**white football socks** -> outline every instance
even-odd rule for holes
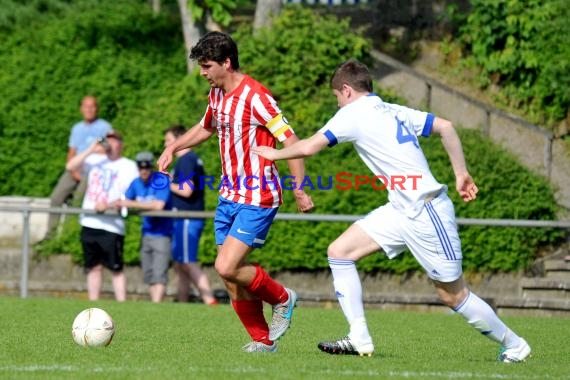
[[[457,307],[453,309],[465,318],[469,324],[484,335],[493,340],[504,345],[508,348],[517,347],[520,343],[520,338],[515,334],[501,321],[497,315],[489,305],[475,294],[470,291],[465,300]]]
[[[362,286],[354,261],[341,259],[328,258],[329,265],[331,269],[334,280],[334,286],[336,295],[342,310],[350,326],[350,331],[349,336],[351,340],[358,342],[366,343],[371,342],[371,340],[364,315],[364,310],[362,296]]]

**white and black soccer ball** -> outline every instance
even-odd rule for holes
[[[72,335],[74,340],[78,345],[86,347],[104,347],[110,344],[115,333],[115,325],[110,315],[104,310],[97,308],[89,308],[82,311],[78,314],[73,322],[72,329]]]

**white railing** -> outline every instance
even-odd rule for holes
[[[24,205],[22,206],[0,206],[0,212],[8,212],[21,213],[23,221],[21,265],[20,290],[20,298],[27,298],[28,292],[29,252],[30,244],[30,213],[68,214],[97,214],[92,210],[86,210],[79,208],[41,208]],[[517,227],[540,228],[558,228],[570,230],[570,221],[523,220],[513,219],[488,219],[466,218],[456,218],[458,225],[478,226]],[[363,215],[351,215],[343,214],[339,215],[321,214],[278,213],[275,219],[280,220],[303,221],[336,222],[353,222],[361,218]],[[213,218],[215,213],[211,211],[150,211],[146,212],[137,212],[133,215],[144,216],[154,216],[180,218],[209,219]],[[110,211],[107,214],[117,215],[116,211]]]

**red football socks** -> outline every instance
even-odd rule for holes
[[[264,317],[263,310],[263,305],[261,300],[257,299],[258,300],[233,300],[232,305],[237,315],[251,337],[253,341],[261,342],[268,345],[273,345],[272,341],[268,339],[269,331],[268,325]]]
[[[263,301],[269,303],[270,305],[274,305],[287,302],[288,298],[288,294],[284,286],[271,278],[260,266],[256,265],[256,274],[253,280],[245,289],[251,294],[256,296]]]

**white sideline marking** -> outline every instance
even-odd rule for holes
[[[52,365],[38,365],[18,366],[12,365],[10,366],[6,366],[0,367],[0,371],[8,371],[25,372],[48,371],[74,371],[74,368],[72,366]]]
[[[484,374],[469,372],[451,371],[447,372],[443,371],[387,371],[361,370],[320,370],[298,369],[298,373],[317,375],[325,375],[323,374],[369,377],[388,376],[392,377],[415,378],[439,378],[454,379],[458,378],[471,379],[482,379],[486,378],[495,379],[543,379],[552,378],[547,374],[542,374],[539,376],[531,376],[519,374]],[[123,372],[127,373],[131,372],[144,372],[153,371],[153,368],[113,367],[97,367],[93,368],[85,367],[76,367],[68,365],[27,365],[21,366],[12,365],[0,367],[0,372],[14,371],[15,372],[80,372],[87,371],[100,373],[113,372]],[[235,367],[229,368],[192,366],[186,368],[192,372],[235,373],[243,374],[246,373],[271,373],[267,368],[249,367]]]
[[[549,376],[528,376],[517,374],[512,375],[508,374],[483,374],[468,372],[442,372],[438,371],[430,372],[421,372],[407,371],[399,372],[391,371],[387,373],[391,376],[396,376],[408,378],[429,377],[433,377],[453,379],[458,378],[481,378],[504,379],[538,379],[549,378]]]
[[[25,365],[21,366],[12,365],[8,366],[4,366],[0,367],[0,372],[6,372],[10,371],[19,372],[80,372],[85,371],[102,373],[107,372],[145,372],[153,369],[151,368],[143,368],[121,367],[82,367],[67,365]]]
[[[439,378],[454,379],[458,378],[477,379],[483,379],[487,378],[494,379],[543,379],[552,378],[547,374],[542,374],[539,376],[532,376],[517,374],[483,374],[470,372],[448,371],[450,372],[440,371],[386,371],[364,370],[332,370],[328,369],[322,370],[296,369],[296,373],[319,375],[334,375],[357,376],[372,377],[385,376],[409,378]],[[270,373],[266,368],[250,367],[234,367],[230,368],[210,367],[196,367],[188,367],[189,371],[198,372],[205,371],[217,373]]]

